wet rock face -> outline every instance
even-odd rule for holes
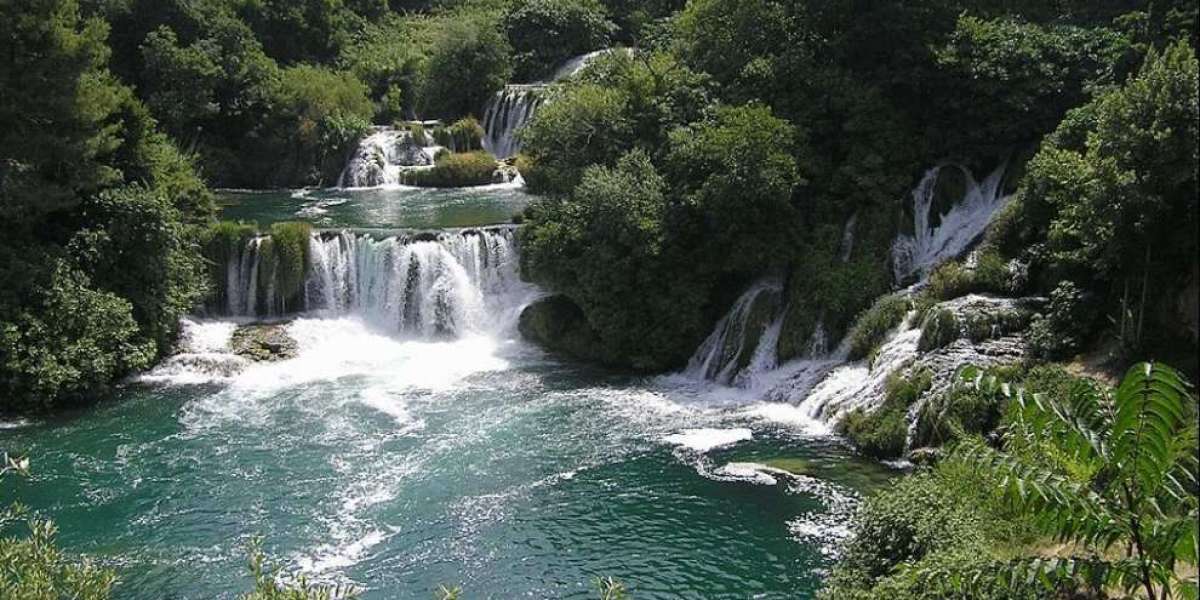
[[[604,353],[602,344],[594,330],[589,325],[580,308],[566,296],[556,295],[540,299],[526,307],[520,315],[518,327],[523,337],[538,344],[551,351],[569,356],[576,359],[603,363],[612,362],[611,358]]]
[[[231,342],[232,349],[235,354],[257,362],[266,362],[283,360],[295,357],[297,353],[297,343],[287,332],[286,323],[248,325],[240,327],[234,332]]]

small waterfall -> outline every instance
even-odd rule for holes
[[[777,365],[775,349],[782,325],[780,306],[782,298],[782,285],[777,279],[771,278],[756,283],[740,296],[728,312],[717,324],[714,330],[696,351],[690,360],[685,373],[693,378],[709,380],[724,384],[745,382],[755,374],[771,370]]]
[[[520,150],[520,142],[517,136],[518,131],[530,120],[541,103],[544,95],[544,86],[539,84],[532,85],[509,85],[494,95],[485,108],[483,125],[485,130],[483,142],[484,149],[500,159],[511,157]]]
[[[483,124],[485,131],[483,144],[485,149],[501,160],[516,155],[520,150],[521,144],[517,134],[532,118],[544,99],[547,86],[576,75],[595,59],[613,52],[624,52],[632,55],[633,50],[628,48],[606,48],[571,58],[557,68],[548,79],[528,84],[510,84],[495,94],[485,106]]]
[[[461,335],[470,332],[496,331],[514,322],[517,312],[532,290],[518,279],[517,266],[519,259],[513,228],[491,228],[487,229],[405,235],[380,239],[350,232],[317,232],[310,237],[307,263],[300,295],[302,306],[295,309],[319,314],[359,316],[385,329],[423,338]],[[226,278],[230,285],[226,313],[231,316],[262,317],[278,316],[273,299],[276,281],[258,281],[259,264],[267,259],[262,251],[264,236],[249,241],[243,251],[228,262]],[[265,301],[257,301],[259,288],[266,291]]]
[[[983,234],[995,214],[1007,204],[1010,198],[1003,195],[1003,181],[1006,165],[1002,164],[981,182],[977,182],[966,168],[956,165],[942,165],[928,170],[912,194],[914,217],[913,235],[900,234],[893,244],[892,253],[893,272],[896,282],[903,282],[915,277],[923,279],[940,263],[961,255]],[[967,183],[963,198],[942,214],[933,214],[935,197],[939,178],[946,169],[958,169]]]
[[[432,166],[439,146],[428,145],[428,140],[416,140],[410,131],[387,127],[374,127],[372,132],[361,140],[354,154],[343,169],[338,182],[338,187],[372,187],[402,183],[402,171],[407,168]]]

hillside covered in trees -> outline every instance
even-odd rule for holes
[[[434,364],[408,372],[380,345],[332,382],[393,370],[405,378],[365,387],[363,396],[396,394],[440,369],[530,370],[543,400],[565,387],[524,354],[437,354],[438,348],[478,337],[532,343],[584,390],[642,388],[675,401],[681,377],[758,403],[796,407],[854,456],[903,463],[896,483],[862,492],[827,563],[803,568],[820,583],[786,584],[796,598],[1196,598],[1197,546],[1196,380],[1200,334],[1200,123],[1197,5],[1187,1],[922,0],[918,2],[716,0],[0,0],[0,414],[51,419],[65,409],[106,411],[165,370],[218,369],[222,386],[261,366],[202,345],[206,322],[230,344],[258,344],[259,359],[306,366],[319,342],[345,333],[304,330],[359,317],[388,339],[428,343]],[[18,598],[109,597],[118,557],[96,568],[52,551],[53,529],[12,532],[26,520],[18,510],[0,517],[0,594]],[[403,222],[372,222],[359,229],[324,227],[318,217],[343,203],[406,204],[422,188],[491,197],[489,185],[530,194],[508,223],[482,222],[428,229]],[[711,400],[683,432],[735,432],[733,440],[686,451],[702,479],[730,481],[704,454],[751,438],[752,427],[727,427],[724,400]],[[221,214],[234,188],[251,199],[271,189],[311,203],[272,222],[234,222]],[[45,443],[34,434],[11,446],[0,436],[8,478],[31,471],[20,455]],[[255,546],[255,598],[286,597]],[[340,394],[293,372],[261,374],[324,400]],[[817,477],[770,463],[750,480]],[[227,392],[203,390],[177,407],[182,416]],[[320,579],[287,597],[347,592]],[[436,411],[411,423],[414,432],[441,425]],[[478,384],[505,399],[519,384]],[[756,587],[752,575],[731,576],[720,585]],[[624,585],[605,579],[605,598],[624,593]],[[689,439],[675,423],[658,440]],[[380,198],[342,188],[389,188]],[[566,594],[534,586],[507,592]]]

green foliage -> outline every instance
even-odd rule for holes
[[[240,600],[349,600],[358,597],[358,591],[352,586],[327,586],[310,583],[303,575],[287,577],[287,583],[281,583],[281,574],[279,569],[270,567],[267,563],[261,547],[261,540],[256,539],[251,542],[249,549],[249,569],[254,581],[253,591],[240,596]]]
[[[1187,383],[1174,370],[1160,364],[1144,363],[1133,366],[1115,390],[1097,390],[1094,386],[1078,385],[1063,397],[1012,392],[1011,408],[1001,451],[970,439],[959,447],[955,460],[997,479],[1011,505],[1031,516],[1042,530],[1060,540],[1078,545],[1081,552],[1076,562],[1017,559],[987,580],[999,580],[1003,585],[1036,587],[1089,582],[1096,587],[1112,587],[1152,600],[1176,591],[1184,597],[1197,597],[1195,576],[1180,575],[1196,571],[1198,518],[1196,402]],[[982,579],[965,572],[957,578],[956,585],[967,589]]]
[[[273,224],[270,230],[269,244],[263,244],[264,252],[271,256],[265,261],[266,273],[260,278],[261,282],[273,282],[275,299],[278,304],[277,312],[282,313],[302,307],[304,276],[308,269],[310,241],[312,230],[311,224],[303,222],[283,222]]]
[[[78,5],[70,0],[49,0],[41,3],[0,3],[0,45],[9,59],[0,70],[0,138],[0,214],[6,221],[5,235],[0,236],[0,342],[0,394],[4,410],[42,410],[93,396],[114,379],[145,366],[172,343],[178,318],[204,293],[203,265],[196,255],[198,224],[212,215],[212,198],[197,176],[190,161],[156,130],[154,121],[133,94],[106,70],[105,23],[80,17]]]
[[[921,333],[918,343],[918,351],[927,352],[945,347],[962,336],[962,329],[958,319],[952,310],[942,308],[935,310],[926,316],[922,324]]]
[[[775,116],[765,106],[754,105],[738,107],[717,107],[706,120],[673,131],[670,136],[670,150],[666,160],[668,176],[682,192],[682,200],[696,213],[709,253],[700,257],[720,270],[747,271],[786,263],[789,249],[795,246],[794,226],[799,216],[791,204],[792,191],[801,181],[792,152],[803,140],[794,127]]]
[[[1,408],[8,410],[44,410],[66,401],[86,398],[106,388],[108,383],[132,370],[147,367],[156,354],[153,342],[140,338],[131,302],[112,293],[96,290],[91,280],[65,260],[48,258],[41,268],[51,270],[43,276],[47,281],[37,281],[30,298],[0,319],[0,387],[5,401]]]
[[[276,160],[282,159],[296,170],[290,180],[307,182],[332,181],[336,178],[354,144],[368,128],[374,108],[367,95],[368,89],[350,73],[340,73],[319,67],[300,65],[283,71],[277,96],[275,117],[280,123],[270,143]]]
[[[950,151],[979,150],[979,146],[990,147],[996,155],[1002,155],[1018,145],[1036,142],[1042,133],[1053,129],[1068,110],[1086,101],[1089,89],[1118,81],[1129,70],[1132,51],[1128,40],[1116,32],[1102,27],[1081,27],[1066,25],[1042,25],[1011,18],[986,19],[963,14],[945,43],[936,52],[938,94],[946,100],[938,103],[938,110],[947,122],[938,124],[940,130],[955,133]]]
[[[1072,281],[1063,281],[1051,292],[1050,301],[1045,311],[1034,316],[1028,334],[1028,340],[1032,353],[1039,358],[1058,359],[1065,358],[1080,350],[1095,334],[1093,327],[1097,320],[1098,314],[1094,296],[1081,290]]]
[[[1013,274],[1008,265],[997,251],[990,247],[980,248],[975,257],[975,265],[969,268],[957,261],[948,261],[938,266],[930,275],[925,291],[930,297],[939,300],[950,300],[974,293],[983,293],[1005,295],[1018,291]]]
[[[473,151],[460,153],[447,153],[438,157],[434,166],[430,169],[410,170],[403,173],[403,183],[423,187],[460,187],[486,185],[494,182],[493,176],[497,168],[496,158],[486,151]]]
[[[449,149],[453,152],[464,152],[479,151],[483,149],[482,142],[486,132],[475,117],[465,117],[446,127],[435,128],[432,134],[434,142]],[[414,131],[414,140],[416,136]]]
[[[992,368],[985,370],[972,366],[968,366],[961,369],[951,387],[941,394],[932,395],[921,407],[917,414],[912,444],[917,447],[940,446],[964,434],[988,434],[997,428],[1007,407],[1007,399],[1001,392],[1001,380],[1008,378],[1014,373],[1012,368]]]
[[[1160,52],[1150,52],[1140,72],[1123,86],[1102,94],[1090,103],[1072,112],[1032,159],[1024,185],[1022,206],[1028,241],[1047,240],[1035,255],[1048,281],[1071,280],[1084,290],[1102,293],[1098,303],[1110,310],[1116,305],[1123,341],[1135,346],[1142,341],[1144,326],[1154,324],[1155,306],[1171,297],[1180,265],[1194,264],[1197,253],[1197,168],[1200,161],[1197,88],[1198,68],[1194,49],[1180,42]],[[1163,335],[1170,335],[1173,325],[1163,322],[1158,325]]]
[[[432,46],[426,67],[426,76],[420,100],[424,113],[431,117],[449,120],[481,112],[486,101],[510,80],[512,72],[511,48],[490,17],[464,17],[445,24]]]
[[[111,591],[116,579],[115,573],[110,570],[98,568],[87,561],[79,561],[62,553],[56,546],[57,529],[52,522],[31,516],[20,504],[0,510],[0,597],[16,600],[58,600],[64,598],[80,600],[106,600],[111,597]],[[0,482],[8,473],[29,474],[29,458],[18,459],[5,454],[0,469]]]
[[[503,29],[513,49],[514,75],[516,81],[525,82],[538,80],[549,76],[555,67],[572,57],[606,47],[615,27],[607,18],[604,6],[597,0],[517,0],[510,4],[502,20]]]
[[[632,129],[626,115],[626,98],[620,91],[591,84],[568,87],[553,94],[543,105],[521,133],[523,151],[530,161],[528,172],[523,172],[530,190],[537,193],[556,194],[568,194],[581,180],[585,169],[591,165],[612,165],[626,148]]]
[[[898,294],[890,294],[880,298],[868,309],[859,315],[849,333],[850,345],[849,360],[858,360],[874,354],[890,332],[903,321],[909,310],[910,304],[908,298]]]
[[[847,437],[858,450],[869,456],[882,459],[897,458],[905,452],[908,428],[907,411],[932,384],[932,373],[922,370],[903,377],[896,374],[889,375],[883,404],[873,410],[856,408],[844,416],[838,424],[838,431]]]
[[[639,369],[662,369],[682,362],[704,333],[708,284],[699,268],[680,268],[688,259],[673,248],[667,227],[668,207],[664,194],[666,183],[643,152],[636,150],[622,157],[615,168],[594,166],[587,169],[580,184],[567,199],[545,199],[531,206],[519,234],[522,247],[522,273],[536,282],[565,294],[579,306],[601,343],[600,353]]]
[[[368,24],[354,42],[342,48],[337,64],[351,72],[370,89],[371,98],[376,102],[376,122],[387,122],[402,118],[415,110],[424,75],[424,63],[427,50],[420,21],[405,19],[394,15]]]

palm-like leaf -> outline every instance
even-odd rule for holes
[[[965,440],[956,448],[955,457],[996,475],[1006,495],[1029,513],[1056,538],[1084,545],[1098,556],[1109,556],[1113,548],[1133,549],[1117,560],[1090,559],[1090,563],[1075,562],[1068,569],[1061,563],[1035,559],[1003,571],[1006,583],[1024,580],[1057,587],[1062,576],[1130,589],[1141,588],[1151,600],[1156,592],[1195,598],[1196,579],[1179,579],[1175,568],[1178,561],[1194,566],[1200,553],[1200,536],[1196,524],[1200,503],[1197,497],[1197,436],[1195,401],[1182,377],[1171,368],[1153,363],[1143,363],[1133,367],[1112,394],[1091,385],[1078,385],[1065,397],[1050,397],[1002,388],[1012,401],[1004,439],[1007,449],[1022,449],[1026,452],[1004,453],[977,440]],[[996,383],[964,370],[959,376],[984,391],[996,391]],[[1065,471],[1062,464],[1045,456],[1064,457],[1083,467],[1084,478]],[[1096,580],[1101,565],[1106,576]]]

